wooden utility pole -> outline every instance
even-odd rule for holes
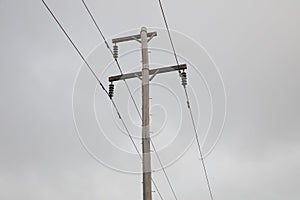
[[[147,30],[144,26],[141,30],[142,57],[142,113],[142,146],[143,152],[142,150],[143,156],[143,199],[146,200],[152,200],[151,173],[151,166],[150,143],[150,136],[149,113],[149,66],[148,49],[148,45]]]
[[[158,36],[156,32],[147,33],[147,29],[143,26],[139,35],[136,35],[118,38],[111,40],[116,45],[118,43],[133,40],[135,40],[141,43],[142,53],[142,71],[133,73],[124,74],[116,76],[108,77],[111,84],[115,81],[139,77],[142,81],[142,150],[143,172],[143,200],[152,200],[152,187],[151,164],[150,141],[149,104],[149,83],[157,74],[169,72],[174,71],[179,71],[187,69],[186,65],[180,65],[168,67],[153,69],[155,70],[149,70],[148,44],[148,43],[153,37]],[[153,75],[150,78],[149,75]]]

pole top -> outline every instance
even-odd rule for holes
[[[144,32],[142,31],[147,32],[147,28],[146,27],[142,27],[141,30],[141,32]]]

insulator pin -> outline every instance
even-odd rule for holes
[[[114,59],[117,59],[118,57],[118,46],[115,44],[113,47],[113,55]]]
[[[186,72],[182,72],[181,74],[182,84],[184,86],[188,85],[187,84],[187,76]]]
[[[114,85],[115,84],[111,83],[109,85],[109,96],[111,100],[114,95]]]

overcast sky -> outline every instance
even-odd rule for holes
[[[296,0],[260,0],[195,1],[162,0],[173,36],[175,45],[180,55],[180,62],[188,64],[189,89],[194,113],[198,123],[199,135],[204,144],[205,154],[217,139],[218,133],[205,134],[209,124],[210,117],[214,115],[212,128],[221,128],[225,102],[222,81],[226,89],[227,103],[226,123],[219,141],[214,149],[205,159],[215,200],[298,200],[300,179],[300,126],[300,68],[300,2]],[[110,103],[86,69],[78,55],[39,0],[0,0],[0,39],[1,71],[0,85],[1,91],[0,118],[1,122],[0,143],[0,199],[19,200],[57,200],[142,199],[140,168],[141,164]],[[193,138],[193,132],[186,108],[184,96],[177,73],[156,77],[151,87],[152,131],[168,175],[179,199],[210,199],[195,142],[189,145]],[[86,0],[102,30],[109,40],[116,35],[138,34],[141,26],[146,26],[159,35],[151,41],[150,68],[176,64],[169,51],[170,47],[157,1],[135,0],[120,1]],[[89,17],[80,0],[46,0],[49,5],[107,87],[107,77],[119,73]],[[122,82],[116,84],[116,101],[140,149],[140,122]],[[120,58],[124,72],[140,70],[139,43],[133,42],[120,45],[120,53],[133,50]],[[164,199],[174,199],[162,171],[157,171],[153,176]],[[138,79],[128,82],[140,107],[140,83]],[[153,155],[153,168],[159,167]],[[155,191],[152,199],[161,199]],[[211,91],[211,97],[206,87],[206,80]]]

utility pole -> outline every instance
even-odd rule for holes
[[[149,106],[149,83],[157,74],[169,72],[174,71],[183,71],[187,68],[185,64],[168,67],[159,68],[151,70],[149,68],[148,43],[153,37],[158,36],[156,32],[147,33],[147,29],[143,26],[139,35],[135,35],[113,39],[112,41],[114,44],[114,58],[117,58],[118,50],[117,43],[133,40],[137,41],[141,43],[142,67],[142,71],[115,76],[109,77],[110,87],[110,96],[112,99],[113,91],[113,82],[116,81],[134,78],[138,77],[142,82],[142,145],[143,177],[143,200],[152,200],[152,187],[151,162],[150,143],[150,139]],[[153,75],[150,77],[148,76]]]
[[[143,185],[143,199],[146,200],[152,200],[151,173],[151,166],[150,143],[150,136],[149,113],[149,66],[148,49],[148,45],[147,30],[144,26],[141,30],[142,57],[142,113],[142,146],[143,152],[142,150],[143,156],[143,180],[144,184]]]

